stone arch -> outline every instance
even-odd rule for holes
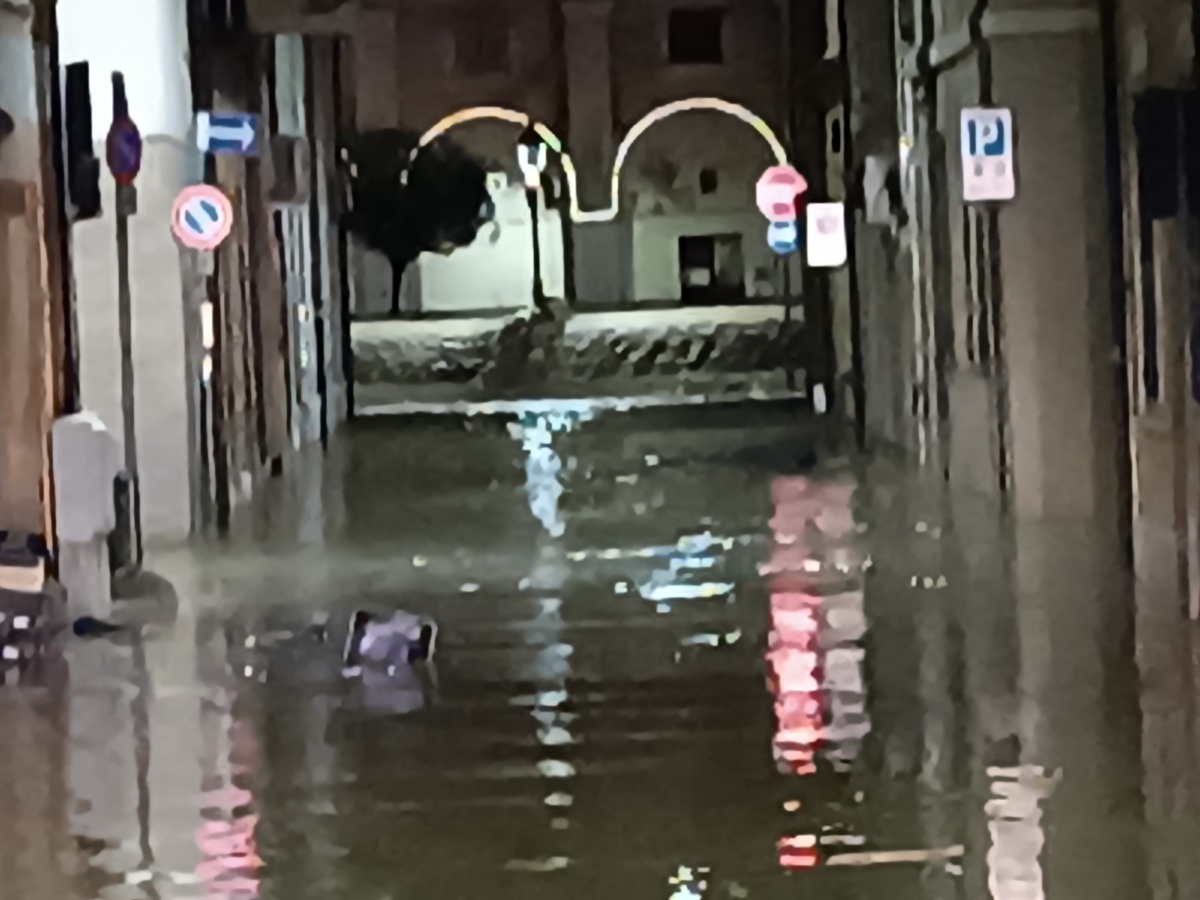
[[[573,217],[576,221],[591,222],[601,222],[614,220],[619,213],[621,176],[626,161],[633,146],[642,135],[660,121],[680,113],[709,111],[723,113],[744,122],[756,131],[767,144],[777,163],[782,166],[788,163],[788,154],[781,141],[764,119],[738,103],[714,97],[696,97],[671,102],[658,107],[647,114],[629,129],[616,151],[611,179],[611,204],[609,209],[584,212],[573,206]]]
[[[486,244],[476,241],[472,246],[461,248],[449,260],[426,254],[421,261],[421,304],[432,303],[431,310],[450,310],[449,299],[468,294],[488,299],[480,308],[496,306],[496,298],[517,298],[527,303],[533,275],[522,270],[528,256],[529,239],[515,228],[537,227],[541,235],[543,274],[547,290],[560,297],[565,291],[565,262],[559,210],[546,208],[530,223],[523,189],[519,188],[519,216],[506,215],[505,210],[512,214],[510,190],[492,194],[497,206],[496,228]],[[576,169],[561,140],[551,128],[520,111],[498,106],[480,106],[466,108],[445,116],[421,135],[414,153],[453,129],[467,127],[474,124],[501,123],[523,129],[531,125],[559,161],[571,214],[576,208]],[[460,263],[476,254],[491,254],[491,264],[461,267]],[[486,286],[462,273],[489,271]],[[515,142],[511,165],[516,163]],[[491,145],[493,151],[498,150],[498,142]],[[497,160],[489,154],[489,161],[494,164]],[[493,138],[503,139],[501,135],[491,134]],[[520,248],[514,253],[514,242]]]
[[[649,112],[629,129],[616,151],[611,179],[611,204],[607,210],[583,211],[578,204],[577,172],[570,155],[557,135],[547,126],[540,122],[533,122],[534,129],[560,158],[569,193],[571,218],[577,222],[610,222],[618,216],[620,203],[620,184],[623,167],[632,147],[643,134],[657,123],[676,114],[687,112],[708,111],[723,113],[744,122],[762,136],[779,165],[788,164],[788,154],[781,141],[765,120],[741,104],[715,97],[694,97],[667,103]],[[508,122],[523,128],[530,124],[531,118],[525,113],[499,106],[478,106],[460,110],[444,117],[421,136],[418,147],[422,147],[457,126],[469,122],[488,119]]]
[[[481,106],[467,108],[445,116],[423,134],[418,143],[418,150],[455,127],[474,121],[487,120],[508,122],[521,128],[528,127],[532,119],[525,113],[499,106]],[[577,201],[577,176],[573,161],[556,133],[542,122],[533,121],[533,128],[553,152],[559,155],[569,194],[573,219],[578,210]]]

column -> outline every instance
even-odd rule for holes
[[[0,6],[0,105],[13,120],[13,133],[0,139],[0,528],[42,533],[48,531],[42,497],[48,495],[46,437],[51,415],[49,387],[53,364],[49,354],[50,338],[48,264],[42,229],[42,196],[37,68],[30,15],[21,13],[22,7]]]
[[[1000,212],[1002,308],[1012,431],[1012,465],[1017,513],[1029,517],[1091,518],[1116,523],[1119,492],[1110,294],[1100,20],[1095,5],[1010,10],[1008,2],[993,5],[982,23],[991,51],[993,97],[996,104],[1013,108],[1016,120],[1018,197]]]
[[[610,222],[574,224],[576,289],[579,305],[583,309],[589,304],[609,306],[630,302],[633,298],[633,236],[632,221],[627,218],[619,218]]]
[[[577,190],[580,208],[587,211],[608,209],[612,203],[612,172],[615,150],[613,94],[610,48],[610,23],[613,0],[564,0],[564,54],[569,108],[568,146],[578,173]],[[574,225],[576,293],[580,304],[618,304],[632,298],[632,230],[628,222],[618,221]]]
[[[568,144],[579,175],[578,188],[580,206],[586,210],[607,209],[611,201],[611,174],[614,151],[613,118],[613,93],[609,39],[612,0],[567,0],[563,3],[564,23],[564,53],[569,109],[569,125]]]
[[[912,340],[897,340],[898,335],[914,335],[910,304],[903,301],[905,285],[898,280],[897,245],[892,228],[859,214],[856,222],[853,262],[858,273],[867,421],[872,437],[902,445],[906,442],[905,408],[911,400],[907,390]],[[853,159],[847,161],[862,180],[867,167],[889,167],[889,173],[899,170],[899,130],[896,112],[897,81],[895,66],[879,64],[891,55],[894,38],[894,3],[889,0],[845,0],[845,52],[850,70],[850,99],[847,123],[852,130]],[[809,113],[796,140],[801,140],[816,124]]]

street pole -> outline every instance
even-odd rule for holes
[[[132,308],[129,268],[129,249],[128,220],[136,205],[136,191],[132,184],[118,184],[116,199],[116,233],[118,296],[118,317],[121,363],[121,388],[124,452],[124,464],[129,480],[129,491],[132,564],[135,569],[140,568],[143,560],[140,491],[138,472],[135,399],[135,376],[133,359]],[[115,71],[112,75],[113,107],[114,122],[129,119],[128,106],[123,75]]]
[[[786,356],[785,374],[786,380],[786,387],[789,392],[795,391],[795,371],[791,354],[788,352],[792,331],[791,326],[793,319],[793,304],[791,280],[791,256],[782,256],[783,272],[784,312],[784,348]]]
[[[542,276],[539,218],[539,201],[537,188],[527,188],[526,193],[531,215],[531,221],[533,256],[533,297],[535,308],[541,312],[545,309],[545,297]]]

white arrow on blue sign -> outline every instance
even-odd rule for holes
[[[223,155],[253,156],[258,154],[259,116],[249,113],[230,113],[198,112],[197,117],[197,146],[204,153]]]
[[[796,253],[799,248],[800,238],[798,224],[794,221],[788,222],[774,222],[769,224],[767,240],[770,247],[777,255],[786,256]]]

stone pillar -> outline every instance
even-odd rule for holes
[[[1116,523],[1119,483],[1115,464],[1117,445],[1111,324],[1100,23],[1095,4],[1049,9],[1009,9],[1006,2],[990,10],[982,22],[991,53],[993,100],[1014,110],[1017,130],[1018,197],[1000,211],[1002,307],[1012,431],[1011,459],[1017,514],[1035,518],[1089,518]]]
[[[364,12],[358,14],[353,35],[355,67],[355,96],[357,125],[360,130],[366,130],[395,127],[399,124],[399,108],[393,86],[403,94],[409,87],[399,83],[395,62],[398,40],[398,17],[393,11]]]
[[[46,436],[51,416],[50,293],[42,221],[43,190],[41,176],[37,65],[31,28],[33,11],[25,6],[0,5],[0,106],[13,118],[14,130],[7,138],[0,138],[0,528],[47,534],[47,511],[43,499],[48,493]]]
[[[610,23],[613,0],[564,0],[564,54],[569,108],[568,146],[577,170],[577,199],[583,211],[606,210],[612,206],[612,172],[615,154],[613,85],[610,49]],[[618,304],[632,299],[632,232],[626,221],[574,225],[575,291],[580,304]]]
[[[633,238],[631,221],[619,218],[613,222],[574,224],[576,289],[579,305],[585,307],[590,304],[605,305],[617,305],[633,301]]]
[[[612,0],[564,0],[564,52],[569,110],[568,146],[578,171],[579,205],[586,210],[607,209],[611,202],[611,175],[614,152],[613,118],[613,90],[609,41]]]

